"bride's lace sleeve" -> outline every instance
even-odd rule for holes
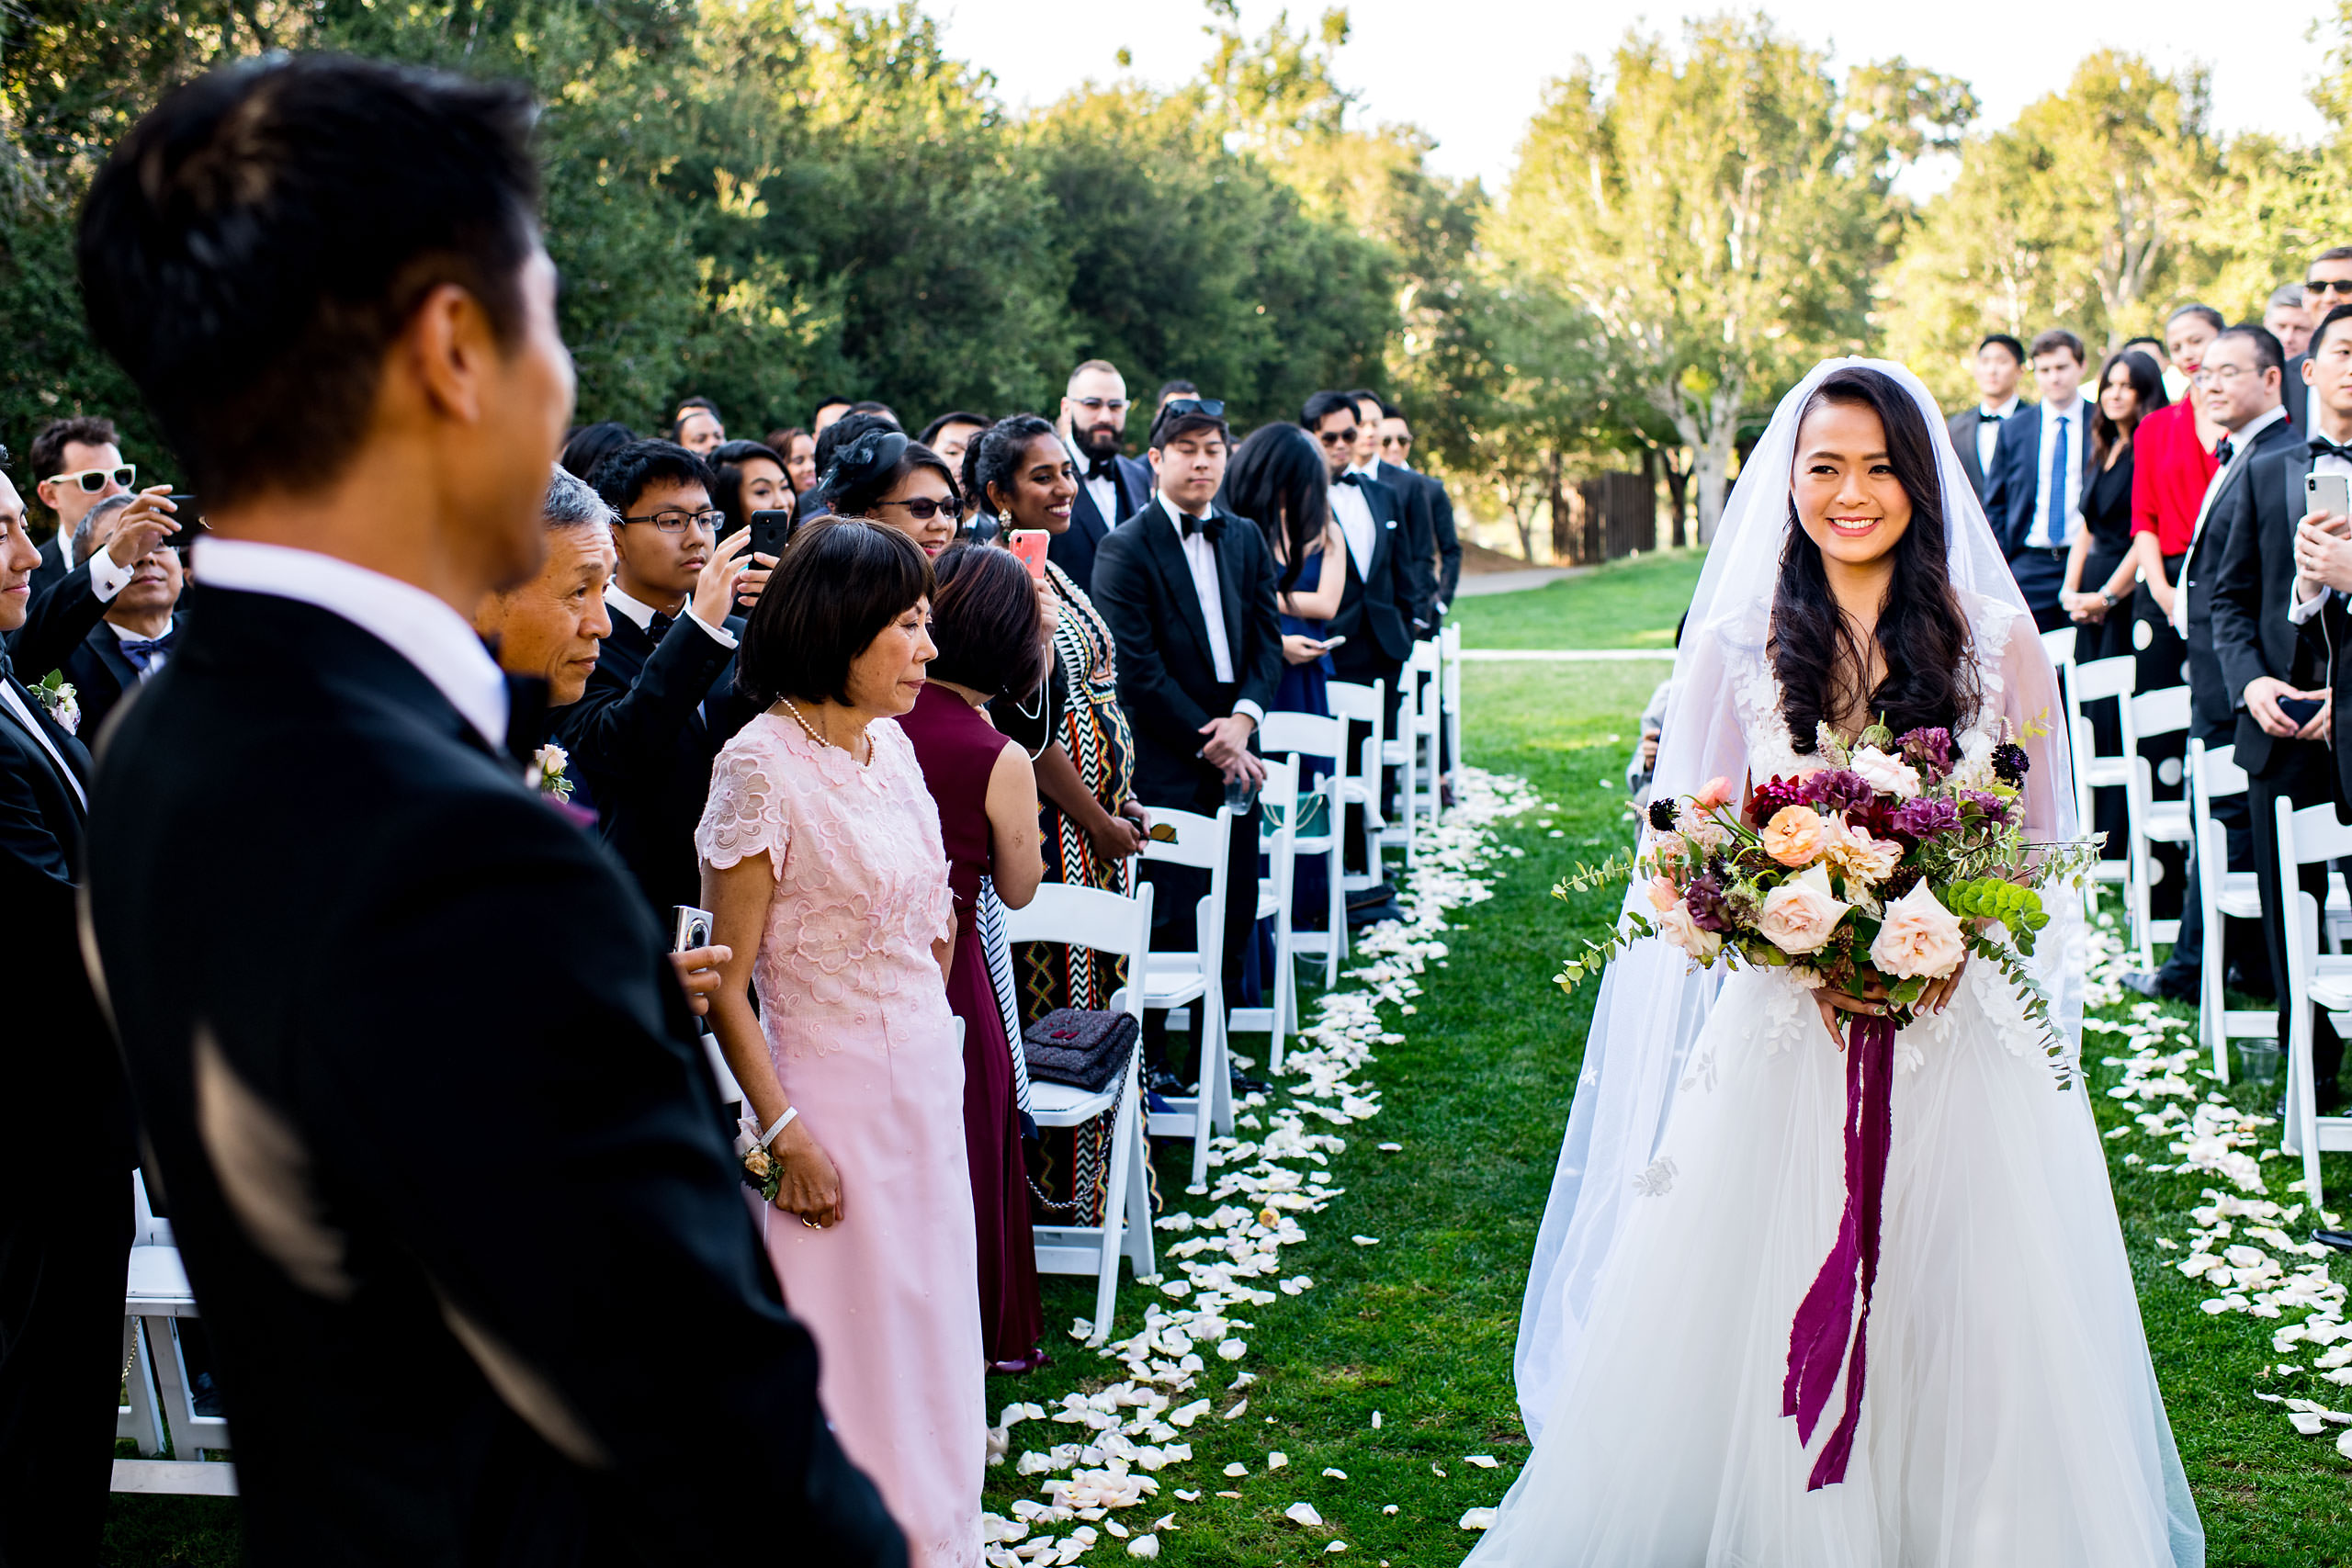
[[[2069,840],[2076,835],[2075,801],[2064,704],[2054,670],[2029,619],[2010,607],[1984,599],[1978,604],[1974,634],[1978,639],[1984,716],[1977,728],[1993,742],[2009,737],[2025,749],[2030,765],[2020,793],[2028,838],[2043,842]]]
[[[775,874],[781,876],[790,832],[785,812],[786,795],[775,774],[777,758],[754,741],[755,731],[747,730],[728,744],[716,761],[706,807],[695,835],[699,860],[717,870],[727,870],[752,854],[766,851]]]

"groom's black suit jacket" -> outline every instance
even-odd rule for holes
[[[2313,689],[2327,681],[2326,661],[2288,619],[2295,571],[2291,549],[2302,513],[2304,479],[2312,462],[2306,445],[2284,421],[2267,426],[2234,483],[2216,497],[2205,528],[2222,544],[2211,595],[2211,645],[2220,668],[2223,692],[2236,713],[2235,761],[2251,774],[2265,775],[2300,749],[2267,734],[2243,705],[2246,684],[2264,675],[2276,676],[2301,689]]]
[[[176,655],[111,731],[95,794],[88,906],[103,976],[217,1363],[235,1440],[247,1560],[257,1564],[554,1564],[613,1559],[704,1563],[742,1557],[763,1537],[799,1562],[903,1564],[904,1549],[870,1484],[841,1455],[816,1401],[816,1349],[785,1307],[746,1208],[713,1083],[652,919],[606,853],[545,806],[414,667],[351,621],[292,600],[195,587]]]

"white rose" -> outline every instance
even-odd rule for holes
[[[1861,747],[1853,751],[1849,766],[1875,789],[1903,798],[1915,797],[1921,792],[1922,782],[1917,771],[1903,759],[1872,747]]]

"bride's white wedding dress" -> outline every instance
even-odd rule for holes
[[[1809,1443],[1782,1410],[1792,1319],[1835,1240],[1845,1199],[1846,1063],[1806,992],[1782,976],[1741,969],[1720,983],[1684,975],[1679,952],[1643,942],[1611,967],[1532,1280],[1520,1353],[1521,1400],[1537,1447],[1470,1561],[1474,1568],[2145,1568],[2201,1563],[2202,1540],[2153,1375],[2098,1135],[2080,1083],[2064,1091],[2007,980],[1975,962],[1948,1010],[1896,1034],[1891,1156],[1859,1423],[1843,1482],[1808,1491],[1808,1479],[1844,1407],[1849,1365]],[[1764,645],[1770,609],[1724,533],[1710,561],[1713,614],[1684,644],[1679,722],[1687,726],[1672,794],[1737,765],[1755,782],[1822,766],[1792,747]],[[1962,547],[1984,524],[1971,495],[1951,520],[1956,580],[1972,620],[1984,705],[1962,744],[1978,750],[2047,709],[2055,689],[2030,615]],[[2064,745],[2039,741],[2026,803],[2031,838],[2070,835]],[[2060,919],[2041,956],[2067,1025]],[[1788,457],[1767,438],[1747,471]],[[1929,420],[1954,478],[1940,419]]]

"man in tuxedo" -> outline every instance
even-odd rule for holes
[[[552,474],[543,502],[548,554],[537,574],[526,584],[486,594],[472,616],[473,626],[510,677],[515,703],[507,750],[530,768],[547,738],[552,712],[581,701],[614,622],[605,596],[617,559],[612,540],[613,513],[593,489],[559,466]],[[571,776],[567,756],[565,771],[574,805],[584,812],[592,804]]]
[[[85,513],[75,531],[83,547],[79,564],[54,580],[47,590],[33,590],[20,626],[5,637],[7,652],[20,677],[36,685],[52,671],[72,680],[68,667],[119,596],[133,581],[138,562],[182,527],[172,516],[177,506],[167,498],[168,486],[158,485],[131,497],[109,497],[105,504],[120,506],[105,541],[90,543],[90,513]],[[67,539],[68,553],[76,551],[75,539]],[[85,738],[95,738],[96,727],[84,731]]]
[[[177,539],[163,542],[130,564],[130,579],[110,601],[102,602],[102,619],[67,656],[62,671],[75,689],[81,717],[79,734],[95,739],[122,697],[161,670],[174,646],[176,607],[184,586],[183,546]],[[138,502],[130,495],[112,496],[86,514],[76,533],[75,554],[87,559],[108,548]]]
[[[90,759],[0,656],[0,910],[5,908],[14,988],[0,1043],[0,1563],[93,1562],[98,1551],[110,1484],[125,1280],[132,1222],[130,1173],[136,1160],[130,1098],[114,1046],[80,964],[74,928],[74,894],[82,872]],[[0,631],[15,630],[28,608],[28,580],[40,558],[17,491],[0,474]]]
[[[2304,517],[2297,528],[2295,603],[2289,615],[2303,626],[2307,641],[2316,636],[2330,662],[2330,742],[2335,763],[2335,795],[2339,816],[2352,821],[2352,715],[2345,711],[2352,700],[2352,517],[2320,510]],[[2312,474],[2352,480],[2352,302],[2332,308],[2316,328],[2307,356],[2306,378],[2315,396],[2311,428],[2304,448]]]
[[[2280,345],[2266,329],[2249,322],[2225,331],[2207,351],[2199,377],[2211,411],[2248,446],[2241,479],[2220,495],[2207,526],[2224,543],[2211,578],[2211,640],[2224,691],[2233,702],[2235,761],[2249,775],[2248,805],[2267,947],[2280,1004],[2279,1040],[2287,1037],[2284,901],[2275,826],[2275,802],[2287,797],[2299,807],[2332,799],[2335,769],[2327,743],[2332,728],[2325,656],[2302,635],[2294,615],[2296,529],[2303,515],[2303,479],[2312,463],[2303,442],[2296,440],[2279,404]],[[2314,1077],[2328,1099],[2341,1058],[2341,1043],[2323,1016],[2313,1041]],[[2325,866],[2306,867],[2301,883],[2324,899]],[[2239,461],[2233,448],[2222,469],[2225,480]]]
[[[1255,794],[1265,770],[1253,750],[1253,736],[1280,682],[1282,660],[1273,562],[1253,522],[1235,517],[1215,504],[1231,445],[1225,419],[1197,399],[1176,399],[1159,411],[1148,448],[1158,488],[1152,502],[1105,536],[1097,553],[1092,597],[1114,640],[1119,696],[1136,733],[1135,795],[1147,808],[1163,806],[1213,816],[1236,786],[1248,792],[1249,805],[1233,821],[1228,864],[1223,970],[1228,1001],[1239,998],[1243,956],[1252,939],[1257,902],[1260,808]],[[1193,939],[1195,903],[1206,891],[1206,872],[1146,861],[1141,873],[1156,886],[1154,928],[1167,931],[1162,944],[1182,950]],[[1179,1087],[1163,1061],[1155,1061],[1155,1089],[1169,1093]],[[1242,1079],[1236,1069],[1236,1092],[1257,1086]],[[1165,1048],[1154,1029],[1154,1055]]]
[[[101,416],[75,416],[49,422],[34,436],[28,453],[35,484],[34,494],[55,520],[54,532],[41,547],[41,563],[33,575],[31,592],[36,599],[53,586],[76,564],[72,552],[74,532],[89,511],[102,501],[130,492],[136,471],[124,462],[114,423]]]
[[[1057,427],[1070,453],[1080,483],[1068,528],[1049,540],[1048,558],[1090,593],[1095,558],[1102,541],[1116,523],[1146,507],[1155,493],[1156,482],[1149,466],[1121,455],[1124,428],[1130,406],[1125,385],[1118,370],[1105,360],[1085,360],[1071,372],[1060,406]]]
[[[1980,393],[1979,404],[1949,416],[1948,428],[1962,466],[1980,502],[1985,498],[1990,468],[2003,424],[2021,408],[2018,389],[2026,358],[2023,344],[2007,333],[1989,333],[1979,343],[1972,367]]]
[[[2060,601],[2071,538],[2082,526],[2081,499],[2091,476],[2090,402],[2078,392],[2086,369],[2085,345],[2072,332],[2052,328],[2035,338],[2029,355],[2041,402],[2004,420],[1987,478],[1984,509],[1999,534],[2013,576],[2041,631],[2072,624]]]
[[[557,327],[555,272],[537,239],[531,105],[520,87],[328,55],[278,55],[214,73],[177,88],[119,142],[84,203],[76,254],[94,338],[126,368],[207,503],[184,635],[170,664],[116,722],[93,794],[84,943],[122,1043],[235,1432],[244,1556],[254,1564],[714,1562],[744,1554],[749,1527],[811,1562],[903,1564],[903,1540],[830,1434],[816,1395],[816,1348],[785,1307],[748,1211],[716,1089],[656,925],[609,858],[540,801],[504,757],[508,687],[467,619],[486,592],[530,579],[547,544],[539,505],[571,405],[572,372]]]
[[[1448,610],[1456,594],[1461,570],[1462,552],[1451,498],[1441,481],[1409,467],[1415,437],[1404,412],[1393,405],[1383,405],[1379,447],[1383,469],[1411,474],[1422,482],[1430,498],[1435,547],[1438,562],[1432,633]]]
[[[2335,306],[2352,302],[2352,246],[2335,246],[2322,251],[2310,265],[2301,289],[2303,312],[2312,323],[2318,322]],[[2307,351],[2290,349],[2284,373],[2282,400],[2289,421],[2300,430],[2309,430],[2317,417],[2317,395],[2314,387],[2305,378],[2304,370]],[[2273,307],[2287,291],[2283,288],[2273,296]]]
[[[622,448],[598,465],[591,481],[614,519],[615,572],[604,593],[612,626],[582,697],[557,716],[553,731],[599,820],[605,840],[631,872],[656,919],[667,928],[676,907],[698,904],[701,876],[692,837],[706,804],[712,761],[754,711],[734,690],[734,653],[745,622],[734,608],[748,567],[749,530],[715,543],[722,515],[710,499],[718,485],[701,458],[667,441],[640,441]]]
[[[1349,393],[1357,416],[1358,435],[1353,457],[1346,471],[1386,486],[1397,500],[1400,542],[1414,593],[1407,613],[1408,626],[1417,640],[1435,634],[1437,618],[1438,580],[1431,486],[1419,475],[1382,458],[1381,434],[1388,405],[1376,392],[1362,389]]]

